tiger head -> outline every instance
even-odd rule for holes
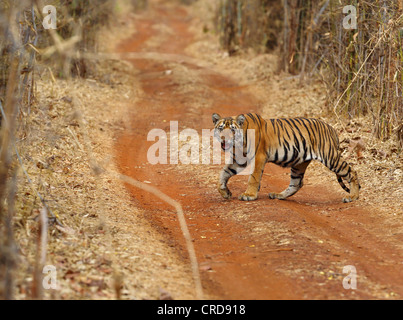
[[[241,115],[234,117],[221,118],[219,114],[215,113],[212,115],[212,119],[215,126],[214,131],[214,135],[218,140],[221,144],[222,150],[227,151],[233,149],[235,145],[239,146],[243,146],[243,124],[245,121],[245,116]]]

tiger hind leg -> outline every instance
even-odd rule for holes
[[[289,186],[285,190],[280,193],[269,193],[269,198],[283,200],[293,195],[301,189],[303,185],[303,180],[305,172],[310,162],[311,161],[308,161],[301,164],[291,168],[291,178]]]
[[[338,181],[340,185],[346,192],[350,193],[350,189],[345,185],[343,180],[342,177],[336,174],[337,178]]]
[[[351,202],[357,200],[359,197],[359,191],[361,187],[359,183],[358,178],[357,172],[350,167],[346,162],[343,162],[341,166],[343,168],[345,168],[340,172],[336,173],[338,181],[342,188],[351,194],[347,197],[345,197],[341,200],[345,203]],[[350,188],[346,187],[343,181],[343,179],[347,180],[349,184]]]

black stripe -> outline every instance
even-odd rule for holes
[[[294,141],[294,142],[296,145],[297,150],[300,151],[300,144],[298,139],[294,132],[293,131]]]
[[[299,154],[298,150],[294,147],[293,148],[293,154],[291,158],[288,162],[284,163],[283,162],[283,166],[288,167],[289,165],[290,164],[296,160],[297,159],[298,159]]]
[[[293,135],[294,141],[295,146],[299,153],[300,151],[300,145],[299,140],[296,135],[294,129],[298,130],[298,131],[301,136],[301,133],[299,129],[297,127],[293,119],[283,119],[287,122],[291,129]]]
[[[246,123],[247,125],[245,130],[244,139],[243,144],[244,142],[244,147],[247,146],[248,134],[249,122],[247,118],[245,118]]]
[[[315,131],[310,120],[311,119],[304,119],[303,123],[308,131],[310,136],[310,143],[313,147],[315,144],[317,148],[317,137],[315,133]],[[305,125],[305,121],[309,122],[308,123],[308,126]]]
[[[307,145],[306,140],[300,129],[297,127],[299,133],[301,138],[304,152],[304,157],[305,157],[307,150]],[[297,121],[299,125],[300,127],[301,125],[300,119],[296,118],[295,121]]]
[[[336,160],[334,164],[333,165],[332,171],[334,171],[334,169],[338,167],[339,163],[339,162],[341,158],[339,154],[337,154]]]
[[[335,173],[338,174],[342,171],[344,170],[347,165],[347,164],[344,160],[338,169]],[[343,175],[343,177],[345,176],[347,175]]]
[[[248,116],[252,119],[254,123],[257,123],[257,121],[253,114],[252,113],[248,113]]]
[[[288,139],[291,139],[291,137],[287,129],[288,129],[287,126],[284,126],[283,130],[285,131],[288,137]],[[288,121],[286,119],[283,120]]]
[[[347,173],[343,175],[338,175],[343,178],[347,177],[350,173],[351,171],[351,167],[349,167]]]
[[[284,143],[287,149],[290,150],[290,146],[287,140],[284,140]]]
[[[276,150],[273,162],[276,163],[277,163],[278,159],[278,151],[276,148]]]
[[[277,132],[276,127],[274,121],[274,119],[270,119],[272,126],[274,130],[274,134],[276,134],[276,130]]]
[[[288,156],[288,149],[284,148],[284,155],[283,159],[280,163],[281,166],[286,160],[287,162]]]
[[[336,160],[334,156],[334,150],[333,152],[334,148],[331,146],[330,145],[329,156],[330,161],[329,164],[329,168],[331,171],[334,165],[335,160]]]

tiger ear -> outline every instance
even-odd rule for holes
[[[240,128],[241,127],[242,127],[246,119],[244,115],[243,114],[239,115],[236,119],[236,121]]]
[[[221,119],[221,116],[219,114],[215,113],[213,113],[212,118],[214,125]]]

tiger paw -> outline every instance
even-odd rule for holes
[[[228,188],[223,189],[219,188],[218,190],[223,198],[226,199],[230,199],[232,195],[232,194]]]
[[[354,201],[358,199],[358,197],[344,197],[342,200],[343,203],[348,203]]]
[[[241,194],[238,198],[239,200],[244,201],[252,201],[257,199],[257,194],[250,194],[245,193]]]
[[[352,202],[352,201],[351,197],[344,197],[342,200],[343,203],[347,203]]]
[[[276,193],[269,193],[269,198],[271,199],[275,199],[284,200],[286,197],[284,195]]]

